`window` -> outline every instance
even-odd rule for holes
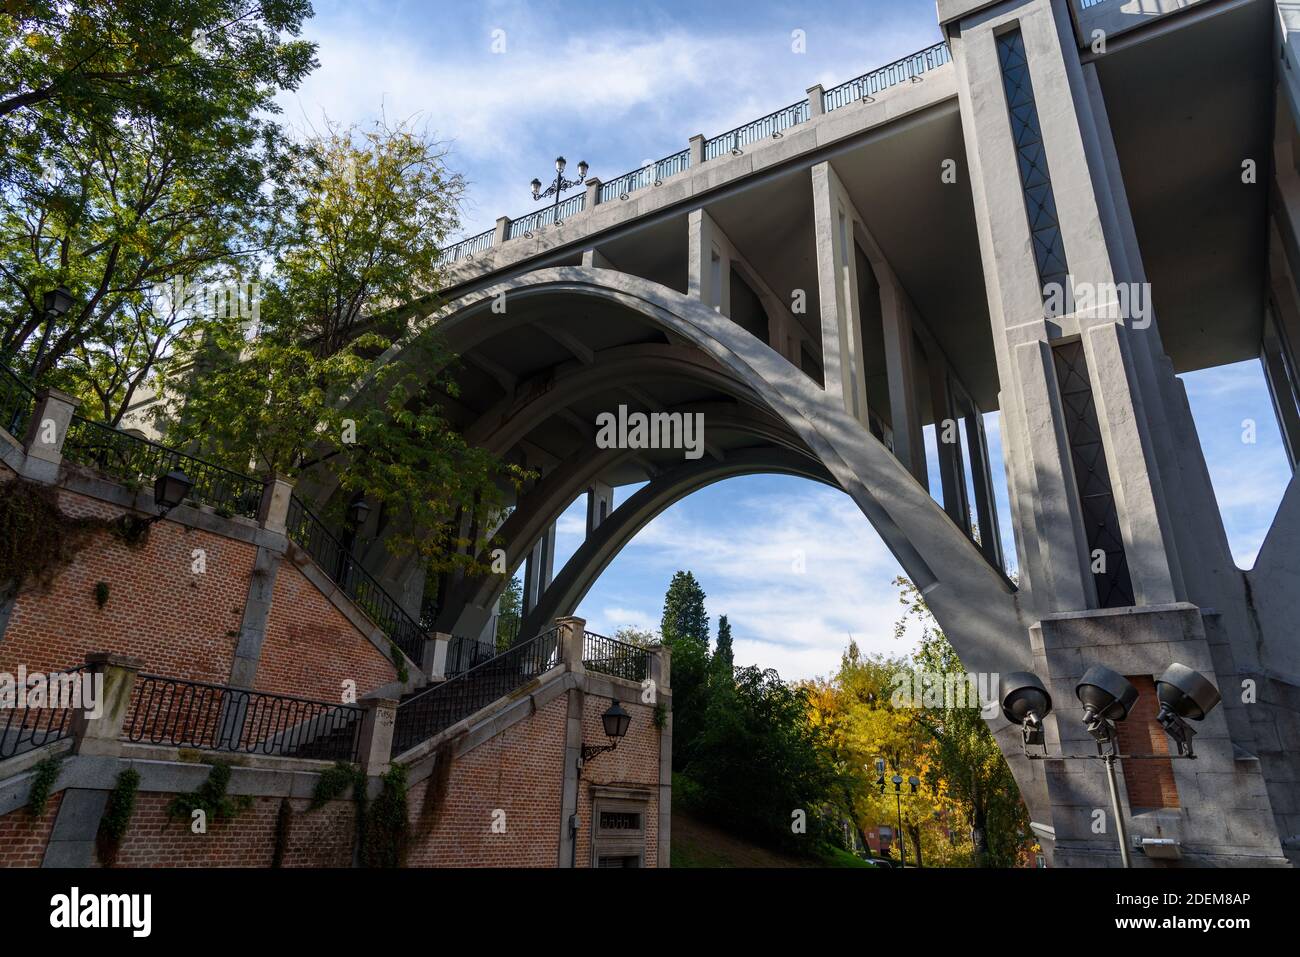
[[[592,788],[592,866],[601,868],[612,867],[643,867],[645,859],[646,833],[646,821],[651,793],[643,790],[597,786]]]
[[[603,856],[599,857],[597,866],[600,868],[639,868],[642,866],[640,857],[636,855],[626,855],[624,856]]]

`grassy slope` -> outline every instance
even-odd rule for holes
[[[758,846],[742,838],[736,837],[674,806],[671,825],[671,867],[677,868],[758,868],[865,867],[869,866],[846,852],[833,850],[825,857],[814,858],[800,857]]]

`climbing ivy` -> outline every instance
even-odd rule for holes
[[[332,767],[321,772],[315,785],[308,811],[315,811],[325,806],[328,802],[340,798],[349,787],[355,787],[364,796],[365,784],[365,775],[359,768],[347,762],[339,761]]]
[[[167,807],[167,816],[173,820],[191,820],[195,810],[203,810],[209,821],[232,820],[252,806],[253,800],[251,796],[245,795],[234,797],[228,795],[227,791],[231,775],[231,767],[228,763],[214,762],[207,780],[194,792],[176,795]]]
[[[406,766],[394,764],[382,777],[383,787],[366,816],[362,848],[362,863],[368,867],[401,867],[404,862],[408,832],[407,803],[407,786],[408,774]]]
[[[272,864],[272,868],[279,868],[283,866],[284,857],[287,852],[294,814],[289,798],[282,798],[277,817]]]
[[[0,601],[12,598],[31,583],[48,590],[59,569],[70,563],[95,535],[107,531],[133,549],[141,547],[148,538],[149,524],[136,516],[124,515],[116,519],[89,516],[71,517],[61,512],[55,488],[15,477],[5,483],[0,499]]]
[[[397,671],[397,680],[404,685],[409,679],[409,671],[405,657],[398,646],[390,640],[390,657]]]
[[[30,816],[38,818],[44,814],[51,792],[60,772],[63,755],[49,755],[34,766],[32,782],[30,786],[27,810]]]
[[[134,809],[140,778],[139,773],[132,769],[126,769],[117,775],[114,787],[110,792],[104,812],[100,822],[96,840],[99,860],[104,866],[112,866],[116,861],[122,840],[127,832]]]

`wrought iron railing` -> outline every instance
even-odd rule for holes
[[[584,636],[583,657],[584,669],[639,682],[645,680],[649,673],[649,649],[587,631]]]
[[[152,484],[159,474],[173,468],[180,468],[195,483],[188,496],[189,501],[211,506],[219,513],[253,518],[257,516],[263,488],[262,480],[235,472],[101,423],[74,416],[69,425],[62,452],[64,459],[93,468],[131,484]]]
[[[738,128],[704,141],[704,159],[709,160],[729,152],[739,154],[746,145],[760,140],[780,136],[782,131],[808,120],[811,115],[809,99],[804,100],[750,122]]]
[[[35,408],[36,396],[33,389],[5,366],[0,374],[0,426],[7,430],[12,436],[20,441],[24,438],[27,424]]]
[[[418,664],[421,660],[426,632],[363,566],[350,550],[331,533],[325,523],[295,495],[291,495],[286,517],[286,531],[289,538],[305,550],[353,602],[372,619],[409,659]]]
[[[950,61],[951,55],[946,42],[939,42],[925,49],[825,91],[823,95],[824,110],[829,112],[853,102],[865,99],[893,86],[919,77],[924,73]]]
[[[494,243],[495,233],[495,227],[479,234],[462,240],[441,250],[437,259],[438,265],[446,265],[464,259],[473,259],[473,254],[492,247]]]
[[[585,205],[586,192],[580,192],[557,204],[552,204],[516,220],[511,220],[507,233],[507,239],[531,234],[553,224],[557,226],[577,213],[582,211]]]
[[[32,708],[26,706],[28,693],[35,677],[29,678],[25,687],[13,686],[14,700],[0,707],[0,761],[71,736],[72,730],[72,718],[76,709],[67,705],[73,700],[70,682],[81,680],[86,673],[85,665],[43,676],[47,682],[45,700],[49,706]],[[86,702],[84,691],[79,700]],[[18,699],[19,695],[23,696],[22,707]]]
[[[449,678],[467,671],[493,658],[497,653],[496,643],[489,641],[485,641],[459,636],[454,636],[449,640],[444,675]]]
[[[132,742],[242,753],[356,762],[363,715],[361,707],[142,674],[136,678],[122,736]]]
[[[626,199],[633,192],[653,185],[657,186],[665,179],[688,168],[690,157],[689,148],[617,177],[601,184],[599,191],[599,201],[603,203],[619,199]]]
[[[394,758],[429,738],[505,696],[559,664],[561,660],[558,629],[551,629],[490,659],[454,677],[433,686],[401,703],[397,709],[392,751]]]

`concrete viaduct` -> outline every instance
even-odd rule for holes
[[[435,330],[463,360],[450,413],[473,441],[539,472],[501,529],[511,567],[525,569],[525,635],[571,612],[622,547],[661,510],[709,483],[757,471],[800,475],[846,491],[918,587],[970,671],[1040,674],[1057,704],[1046,730],[1051,753],[1089,751],[1072,688],[1091,663],[1148,679],[1176,660],[1205,672],[1225,700],[1199,730],[1196,761],[1170,761],[1177,794],[1153,808],[1127,801],[1134,835],[1175,839],[1183,863],[1284,865],[1300,852],[1300,489],[1292,482],[1252,572],[1235,567],[1178,372],[1261,358],[1293,466],[1299,454],[1300,228],[1298,5],[1267,0],[938,0],[943,43],[719,137],[693,136],[686,149],[519,220],[446,249],[446,285],[412,334]],[[1093,833],[1094,809],[1110,807],[1098,763],[1025,760],[1018,730],[998,717],[992,724],[1017,777],[1045,852],[1057,866],[1117,863],[1114,833]],[[704,414],[706,455],[685,461],[680,450],[597,449],[595,416],[618,408]],[[473,636],[490,627],[504,577],[452,582],[437,609],[437,630]],[[998,412],[1017,555],[1004,557],[982,415]],[[553,569],[554,521],[581,495],[589,496],[587,540],[563,568]],[[1149,290],[1155,309],[1140,317],[1078,295],[1082,289]],[[370,558],[417,610],[422,575],[374,547]],[[937,443],[940,496],[929,494],[925,428],[959,422],[953,443]],[[1053,283],[1076,293],[1061,309],[1048,302]],[[615,488],[649,483],[617,504]]]

